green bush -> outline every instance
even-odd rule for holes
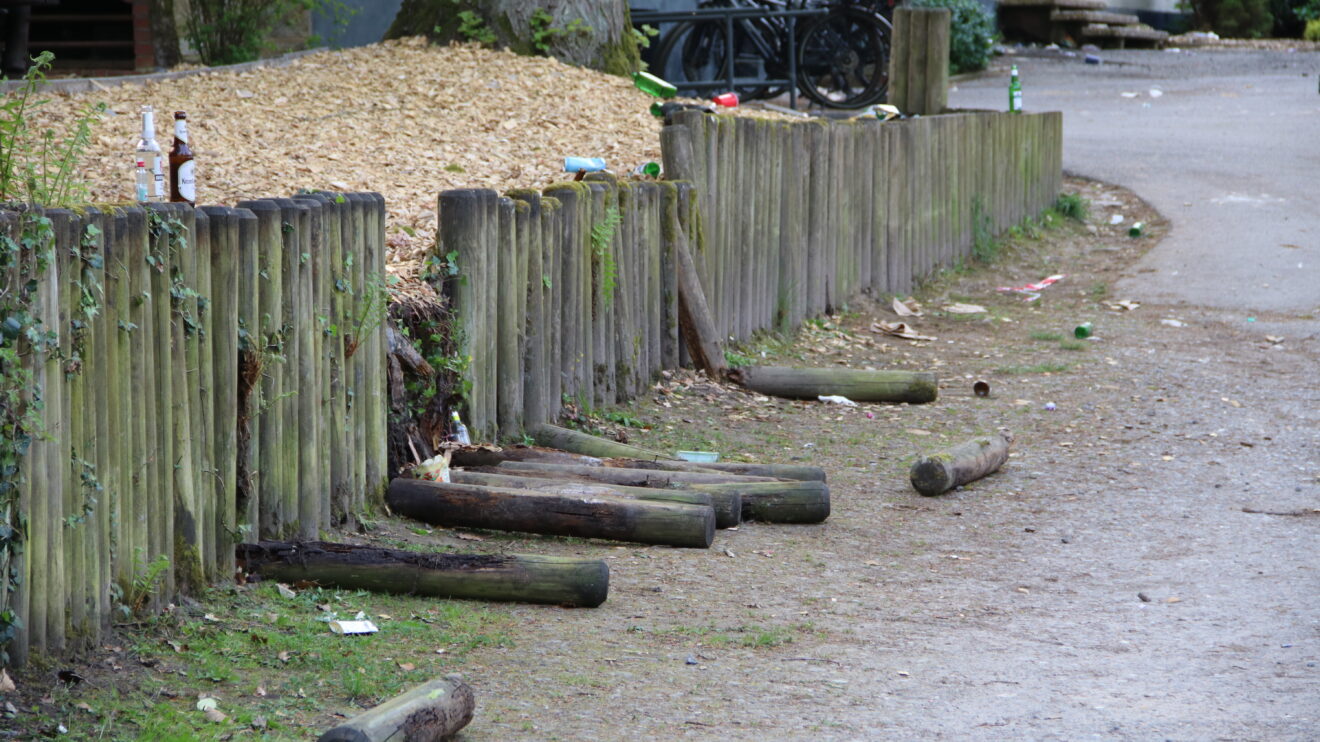
[[[985,69],[988,65],[996,35],[995,19],[977,0],[911,0],[912,7],[937,8],[948,8],[952,12],[950,38],[950,72],[954,74]]]
[[[1303,38],[1308,41],[1313,41],[1320,42],[1320,19],[1307,21],[1305,29],[1303,34]]]
[[[1271,0],[1192,0],[1191,4],[1198,26],[1210,28],[1222,37],[1229,38],[1261,38],[1269,35],[1273,29],[1275,20],[1271,8]]]

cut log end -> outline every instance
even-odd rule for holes
[[[910,479],[913,486],[923,496],[934,496],[983,477],[999,469],[1007,459],[1012,438],[1010,434],[1002,433],[989,437],[977,438],[945,451],[919,459],[911,466]]]

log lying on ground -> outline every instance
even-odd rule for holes
[[[934,496],[987,475],[997,470],[1007,460],[1012,437],[1001,433],[992,436],[974,439],[932,456],[922,458],[913,464],[910,473],[911,484],[923,496]]]
[[[648,450],[549,424],[543,424],[532,427],[529,431],[539,445],[547,447],[600,458],[617,457],[651,460],[670,460],[674,458],[665,454]]]
[[[720,484],[694,484],[689,487],[700,492],[715,494],[736,492],[742,497],[742,519],[781,523],[819,523],[827,519],[830,513],[829,487],[822,481],[778,481],[773,482],[724,483]]]
[[[857,402],[892,402],[925,403],[934,401],[937,396],[937,378],[932,372],[886,371],[834,368],[803,368],[760,366],[746,366],[731,371],[729,376],[734,382],[759,393],[793,399],[815,399],[820,396],[839,395]]]
[[[679,461],[647,462],[630,459],[604,459],[602,465],[610,467],[624,467],[640,469],[656,469],[678,471],[693,471],[751,476],[769,477],[777,479],[807,481],[826,481],[826,473],[822,468],[808,465],[766,464],[743,462],[693,462]]]
[[[604,459],[597,457],[534,446],[514,445],[496,449],[488,446],[473,446],[452,449],[451,465],[457,467],[495,466],[504,461],[526,461],[597,466],[604,465]]]
[[[451,480],[458,483],[483,485],[513,489],[528,489],[572,495],[613,494],[647,500],[667,501],[709,506],[714,510],[717,529],[733,527],[741,522],[741,496],[736,493],[709,493],[686,489],[666,489],[607,484],[577,478],[518,476],[488,471],[489,467],[481,467],[482,471],[456,469],[451,471]]]
[[[264,579],[285,582],[313,582],[323,586],[432,597],[556,604],[593,607],[603,604],[608,592],[609,569],[603,560],[533,555],[478,555],[421,553],[364,546],[318,542],[297,543],[265,542],[235,546],[241,568]]]
[[[322,734],[317,742],[385,742],[389,740],[407,740],[419,742],[437,742],[453,735],[471,722],[475,709],[475,698],[471,688],[459,679],[441,678],[430,681],[373,708]]]
[[[540,472],[576,476],[607,483],[633,486],[660,487],[686,486],[692,484],[768,482],[779,481],[772,477],[746,476],[732,474],[652,469],[634,469],[615,467],[598,467],[552,464],[533,462],[503,462],[496,469],[519,475],[524,472]]]
[[[434,525],[484,528],[552,535],[596,538],[707,549],[714,538],[715,517],[711,507],[669,502],[647,501],[601,496],[575,496],[472,485],[400,478],[392,481],[385,500],[393,512]]]

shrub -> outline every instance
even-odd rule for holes
[[[1304,40],[1311,41],[1320,42],[1320,19],[1307,21],[1303,36]]]
[[[1192,0],[1191,5],[1199,26],[1210,28],[1222,37],[1231,38],[1259,38],[1267,36],[1274,28],[1274,16],[1271,10],[1271,0]]]
[[[988,65],[996,35],[994,16],[976,0],[913,0],[912,7],[947,8],[952,12],[950,35],[950,72],[954,74],[985,69]]]
[[[290,20],[303,10],[328,13],[336,25],[343,28],[353,11],[341,0],[190,0],[185,33],[206,65],[225,65],[256,60],[269,46],[268,37],[277,24]]]

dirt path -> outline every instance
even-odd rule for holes
[[[945,387],[936,405],[845,408],[767,400],[689,377],[676,378],[628,411],[655,429],[630,435],[643,445],[715,448],[761,460],[810,461],[830,470],[834,515],[822,526],[748,525],[718,534],[715,549],[700,551],[522,539],[501,542],[499,549],[604,555],[612,567],[611,599],[598,610],[516,607],[516,647],[479,652],[463,673],[478,691],[479,711],[464,740],[769,739],[1298,739],[1320,737],[1320,582],[1315,555],[1320,552],[1320,341],[1290,336],[1277,343],[1244,331],[1245,317],[1151,306],[1113,312],[1107,288],[1154,237],[1139,243],[1106,226],[1075,228],[1027,245],[992,272],[947,277],[921,293],[928,315],[914,322],[937,342],[909,344],[869,332],[872,320],[895,318],[883,307],[867,306],[806,334],[796,347],[761,346],[771,361],[936,368]],[[905,481],[912,455],[1002,427],[1016,433],[1015,456],[1000,474],[939,498],[920,498]],[[1068,274],[1034,305],[992,290],[1053,274]],[[948,300],[983,304],[993,319],[930,315]],[[1081,343],[1047,338],[1085,319],[1095,323],[1096,339]],[[995,392],[988,400],[970,395],[971,378],[988,378]],[[1091,198],[1117,198],[1118,189],[1087,185]],[[1096,209],[1092,222],[1107,223],[1110,209]],[[1128,216],[1144,214],[1122,194]]]

